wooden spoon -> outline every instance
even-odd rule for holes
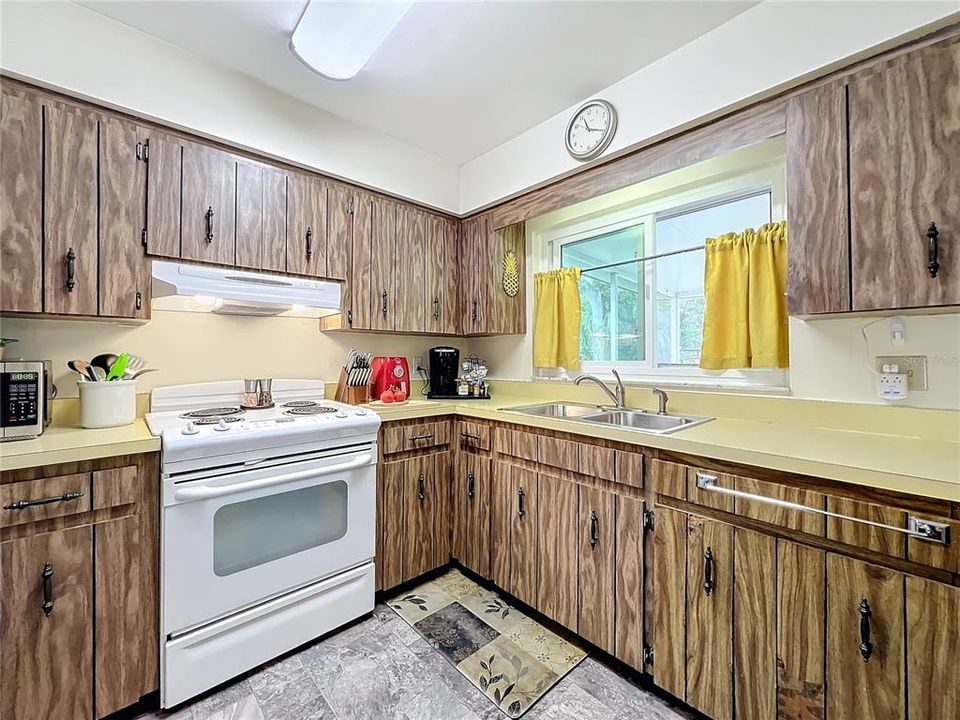
[[[86,379],[96,382],[98,378],[94,368],[89,362],[80,359],[69,360],[67,364],[70,369],[76,372]]]

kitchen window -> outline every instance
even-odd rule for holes
[[[594,214],[588,220],[577,220],[543,234],[547,267],[582,267],[580,356],[582,372],[608,376],[612,367],[634,381],[703,385],[784,388],[787,384],[787,372],[775,369],[706,371],[699,368],[704,316],[704,243],[707,238],[762,225],[783,218],[783,187],[782,164],[745,173],[739,177],[664,195],[650,202],[639,201],[611,212]]]

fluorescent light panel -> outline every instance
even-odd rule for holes
[[[290,46],[295,55],[311,69],[324,77],[335,80],[350,80],[361,70],[414,3],[407,2],[328,2],[310,0],[291,37]]]

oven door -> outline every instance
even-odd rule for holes
[[[162,609],[164,634],[169,637],[373,559],[375,544],[376,445],[353,451],[332,451],[307,460],[209,477],[165,478],[162,526]]]

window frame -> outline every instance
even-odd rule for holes
[[[643,256],[656,254],[656,222],[764,193],[770,194],[770,222],[777,222],[785,218],[786,200],[785,161],[778,159],[718,178],[714,177],[648,198],[641,198],[628,204],[569,221],[539,233],[540,270],[559,269],[563,246],[643,223]],[[696,366],[656,366],[656,261],[650,261],[644,274],[644,308],[645,350],[643,361],[582,361],[580,372],[612,378],[612,370],[617,369],[625,381],[633,383],[781,392],[789,389],[789,371],[785,369],[704,370]],[[533,368],[538,378],[565,378],[571,376],[564,369]],[[611,349],[617,344],[611,337]]]

